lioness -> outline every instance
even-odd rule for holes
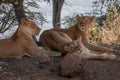
[[[47,30],[43,32],[40,37],[39,42],[42,46],[49,48],[52,50],[59,51],[63,53],[63,54],[68,53],[72,53],[77,51],[80,50],[80,46],[79,46],[77,41],[76,40],[72,41],[72,40],[67,34],[59,32],[59,33],[55,31],[53,31]]]
[[[77,23],[69,28],[65,29],[51,29],[58,32],[62,32],[67,34],[72,40],[81,39],[79,40],[81,44],[81,40],[82,38],[82,42],[84,46],[93,51],[109,52],[118,52],[116,50],[105,48],[107,47],[103,47],[96,45],[90,44],[89,41],[89,28],[91,25],[94,19],[94,17],[90,17],[86,16],[81,17],[78,15],[76,16],[77,22]]]
[[[81,50],[80,50],[79,54],[80,52],[81,57],[85,57],[91,59],[115,59],[116,57],[116,56],[111,54],[111,52],[115,52],[115,50],[106,48],[104,47],[99,46],[90,44],[88,41],[89,33],[89,28],[93,21],[94,17],[86,17],[88,16],[81,17],[77,15],[76,17],[77,19],[77,23],[73,26],[67,29],[54,29],[48,30],[44,32],[43,33],[40,38],[39,40],[40,44],[48,46],[49,48],[53,48],[48,45],[52,45],[53,46],[62,44],[64,42],[60,42],[57,44],[58,43],[54,44],[51,43],[56,43],[53,41],[57,41],[61,40],[61,35],[60,36],[61,32],[63,34],[62,36],[65,35],[69,36],[68,37],[64,37],[64,39],[62,38],[63,41],[65,38],[68,39],[66,38],[70,39],[71,37],[71,40],[77,40]],[[95,51],[97,51],[108,52],[108,53],[100,54],[94,54],[90,52],[90,50]],[[42,36],[45,36],[45,33],[48,34],[52,35],[48,37],[50,38],[46,37],[46,39],[47,40],[46,42]],[[56,34],[59,34],[59,36],[54,34],[49,34],[51,33],[49,32],[54,32],[55,30]],[[57,47],[55,48],[59,49],[61,48]],[[71,49],[70,47],[69,51]],[[50,39],[51,37],[51,41]],[[54,38],[53,36],[54,35]],[[75,48],[75,45],[74,46]],[[109,53],[110,52],[110,55]]]
[[[18,28],[14,34],[9,38],[8,39],[4,39],[0,40],[0,58],[16,58],[21,57],[25,55],[27,55],[33,57],[40,57],[40,59],[48,59],[48,56],[39,49],[35,43],[32,38],[32,35],[36,35],[39,34],[40,30],[40,29],[34,22],[29,20],[25,18],[24,17],[21,21],[21,22]]]
[[[92,51],[92,52],[81,43],[81,47],[80,51],[76,52],[77,54],[78,55],[83,58],[92,59],[101,60],[112,59],[116,59],[116,56],[114,55],[110,52],[101,53],[95,52]]]

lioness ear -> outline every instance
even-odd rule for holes
[[[93,22],[95,17],[93,15],[91,18],[90,16],[90,21]]]
[[[21,23],[26,24],[28,23],[28,19],[26,18],[22,18]]]
[[[76,17],[77,21],[81,21],[81,18],[78,14]]]

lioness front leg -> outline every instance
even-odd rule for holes
[[[83,44],[85,44],[83,45],[89,49],[89,50],[94,51],[109,52],[118,53],[120,53],[120,51],[109,48],[97,45],[89,43],[89,39],[88,41],[89,37],[87,34],[83,33],[85,35],[81,35]]]
[[[26,52],[29,53],[27,54],[34,58],[40,58],[41,62],[50,62],[50,57],[44,52],[37,47],[36,48],[34,47],[29,47],[31,48],[27,48]]]
[[[88,43],[83,44],[89,49],[93,51],[96,51],[107,52],[120,53],[119,51],[109,48],[104,47],[97,45],[95,45]]]
[[[101,54],[91,54],[89,58],[90,59],[103,60],[112,59],[116,59],[116,56],[111,54],[112,55],[109,55],[105,53]]]
[[[88,50],[84,50],[80,53],[80,57],[89,59],[98,60],[103,60],[112,59],[116,59],[116,56],[110,53],[111,54],[105,53],[101,54],[93,53]]]

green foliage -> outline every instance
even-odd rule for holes
[[[68,28],[70,26],[74,25],[76,21],[75,16],[67,16],[65,17],[64,18],[64,22],[62,24],[66,27],[64,28]]]
[[[40,24],[46,23],[46,20],[42,14],[41,13],[43,12],[40,12],[39,8],[40,9],[39,1],[40,2],[44,1],[42,0],[30,0],[28,1],[24,1],[24,8],[26,16],[31,19],[36,21],[37,23],[39,21]],[[37,11],[31,11],[35,9],[39,9]],[[47,0],[43,0],[45,1]]]
[[[76,22],[76,15],[78,15],[74,13],[70,16],[65,16],[62,21],[64,22],[62,23],[65,27],[66,28],[67,28],[74,25]],[[79,15],[81,15],[80,13]]]
[[[104,15],[105,13],[104,9],[103,11],[104,7],[103,8],[104,4],[104,1],[106,0],[98,0],[91,2],[93,3],[92,8],[93,8],[92,15],[97,16]]]
[[[120,3],[118,2],[113,2],[112,4],[107,7],[107,11],[106,15],[107,17],[107,21],[111,21],[115,19],[115,18],[119,16],[120,12]]]
[[[95,22],[91,25],[90,30],[90,38],[89,36],[90,42],[95,43],[100,43],[101,41],[101,35],[102,27],[99,26],[98,23]]]
[[[40,8],[40,6],[35,2],[26,2],[27,6],[28,6],[36,8]]]
[[[120,21],[119,23],[120,19],[120,5],[118,2],[114,2],[108,6],[106,15],[106,19],[103,23],[102,29],[96,33],[94,33],[92,34],[91,32],[91,39],[93,39],[93,40],[92,40],[90,41],[96,42],[98,42],[94,40],[95,38],[96,40],[96,36],[99,38],[98,44],[99,43],[105,43],[109,44],[113,43],[116,44],[120,44]],[[100,28],[96,26],[96,30],[97,30]],[[91,31],[93,32],[92,28]],[[93,35],[94,34],[95,34],[95,36]]]
[[[13,27],[12,26],[17,24],[15,18],[15,16],[14,9],[13,9],[11,4],[4,4],[4,3],[0,5],[0,12],[1,10],[0,15],[0,32],[3,33],[9,29]]]
[[[115,1],[117,4],[120,4],[120,0],[96,0],[91,3],[93,3],[93,7],[92,5],[93,9],[92,13],[91,11],[92,15],[97,16],[105,15],[106,14],[106,10],[104,9],[108,8],[108,5],[110,8]]]
[[[18,25],[17,20],[15,14],[13,5],[11,3],[17,4],[18,6],[18,1],[12,0],[14,1],[10,0],[7,2],[9,3],[1,3],[0,6],[0,33],[3,33],[14,26]],[[24,0],[23,6],[25,13],[26,16],[31,19],[37,21],[35,22],[40,21],[38,22],[42,24],[46,22],[46,20],[43,16],[39,10],[40,8],[39,2],[40,2],[44,1],[49,2],[49,0]],[[36,11],[34,9],[35,9],[39,9]],[[32,11],[33,9],[34,11]]]

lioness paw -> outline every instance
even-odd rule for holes
[[[110,59],[116,59],[116,55],[110,55]]]
[[[42,53],[40,57],[40,63],[50,63],[51,62],[50,58],[47,54],[43,53]]]
[[[116,55],[105,53],[101,55],[104,57],[102,58],[107,59],[116,59]]]

